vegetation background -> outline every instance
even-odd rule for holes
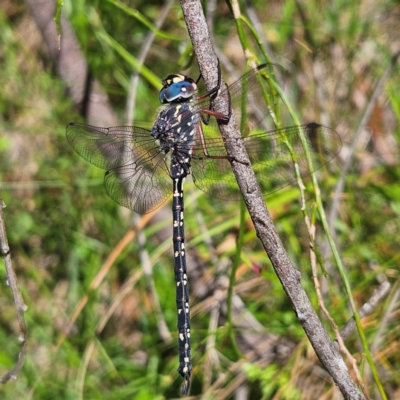
[[[44,41],[32,11],[36,7],[54,7],[50,2],[1,0],[0,13],[0,186],[8,237],[21,290],[27,306],[28,343],[27,360],[17,380],[0,387],[1,399],[158,399],[179,397],[180,377],[176,374],[177,360],[175,290],[172,264],[170,204],[166,204],[149,223],[108,199],[102,184],[104,172],[82,161],[66,143],[65,126],[72,121],[84,121],[83,110],[74,101],[71,90]],[[395,62],[379,96],[372,96],[377,84],[400,49],[400,2],[392,0],[371,1],[241,1],[241,12],[260,33],[269,58],[289,71],[286,88],[303,122],[318,121],[336,130],[342,137],[343,149],[328,173],[321,171],[322,194],[329,214],[337,178],[347,157],[355,134],[365,116],[333,228],[357,305],[361,307],[384,280],[392,284],[389,296],[362,322],[374,360],[388,398],[400,398],[399,266],[400,262],[400,168],[399,164],[400,118],[400,69]],[[226,321],[226,290],[231,264],[235,254],[240,218],[238,204],[211,199],[188,183],[185,220],[189,258],[194,374],[191,395],[205,398],[322,399],[340,396],[317,360],[256,237],[250,221],[246,219],[244,242],[235,284],[235,305],[240,311],[235,332],[238,345],[249,361],[238,358],[228,337]],[[132,75],[138,71],[137,58],[145,43],[150,43],[136,92],[135,125],[149,127],[156,114],[160,81],[168,73],[183,71],[197,77],[196,62],[191,58],[190,43],[178,2],[64,0],[63,15],[69,20],[86,61],[94,88],[99,82],[117,124],[128,124],[132,118]],[[329,332],[332,328],[319,309],[309,261],[309,244],[297,188],[288,187],[267,197],[267,203],[293,262],[302,273],[302,282]],[[244,71],[245,58],[228,2],[204,1],[224,77],[229,82]],[[317,242],[326,276],[319,270],[325,304],[340,328],[352,317],[343,287],[317,219]],[[0,365],[3,374],[14,365],[19,350],[17,322],[10,291],[4,286],[0,296]],[[379,398],[355,332],[345,343],[359,364],[370,397]],[[165,21],[151,43],[147,39],[168,4]],[[247,27],[246,32],[258,62],[265,62]],[[143,224],[143,236],[136,237],[132,227]],[[308,213],[313,211],[312,195],[308,196]],[[91,123],[105,116],[91,114]],[[69,322],[71,327],[67,337],[62,336]],[[79,303],[85,305],[71,318]],[[2,282],[6,279],[3,267],[0,272]]]

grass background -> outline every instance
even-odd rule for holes
[[[172,231],[169,204],[157,223],[146,223],[144,245],[135,237],[122,251],[117,243],[141,220],[109,199],[102,186],[103,172],[80,159],[66,143],[65,126],[72,121],[83,121],[48,56],[43,40],[23,1],[3,1],[0,5],[0,187],[6,207],[4,214],[15,269],[28,310],[25,315],[28,327],[28,350],[26,362],[17,380],[0,387],[2,399],[151,399],[179,397],[180,378],[177,373],[176,313],[171,241],[160,233],[164,228]],[[262,335],[290,343],[291,352],[284,357],[271,357],[270,361],[237,364],[238,359],[230,343],[223,314],[217,319],[219,306],[223,311],[226,300],[215,301],[215,292],[222,290],[235,254],[240,218],[239,204],[210,199],[188,183],[185,218],[188,248],[190,255],[193,356],[195,368],[191,394],[204,398],[234,398],[239,386],[252,399],[312,399],[335,398],[339,394],[319,365],[246,216],[244,243],[235,288],[246,309],[262,326]],[[332,1],[254,1],[252,6],[240,4],[243,15],[251,17],[253,10],[259,18],[269,57],[289,71],[286,89],[303,122],[318,121],[333,128],[342,136],[344,148],[328,174],[321,172],[322,195],[328,212],[341,166],[349,153],[349,147],[377,84],[400,47],[400,3],[395,1]],[[339,212],[333,228],[357,305],[361,307],[384,279],[393,284],[389,296],[362,322],[387,398],[400,397],[398,303],[400,232],[400,170],[399,166],[400,74],[396,64],[376,102],[361,137],[341,198]],[[72,25],[91,72],[105,90],[121,124],[126,122],[126,104],[134,62],[164,3],[156,1],[125,2],[137,13],[133,15],[108,1],[64,1],[63,11]],[[266,198],[277,228],[295,266],[302,272],[302,283],[330,333],[332,329],[319,311],[309,263],[308,237],[296,187],[288,187]],[[166,74],[182,70],[196,77],[196,62],[190,60],[190,44],[178,2],[173,4],[161,29],[164,34],[155,37],[144,64],[160,81]],[[215,44],[227,82],[244,71],[245,59],[234,21],[226,3],[218,2],[212,21]],[[317,218],[317,242],[329,276],[320,275],[326,305],[340,328],[351,316],[343,285],[331,263],[331,254],[323,245],[324,237]],[[19,350],[18,328],[10,291],[4,286],[0,296],[0,366],[4,373],[13,366]],[[158,104],[159,84],[149,75],[143,75],[138,85],[135,120],[153,122]],[[355,333],[345,343],[358,362],[370,397],[379,398]],[[56,345],[77,304],[86,294],[90,298],[57,351]],[[98,289],[90,290],[93,280],[111,253],[117,257]],[[118,305],[100,332],[95,329],[113,301]],[[249,40],[255,57],[264,61],[253,40]],[[219,378],[223,382],[212,391],[209,384]],[[313,208],[312,194],[307,195],[309,214]],[[165,321],[167,332],[163,334],[161,321]],[[6,279],[3,267],[0,271],[2,282]],[[207,2],[210,14],[213,2]]]

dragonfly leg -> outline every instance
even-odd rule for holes
[[[220,88],[222,79],[221,76],[221,71],[219,59],[218,60],[218,82],[216,86],[212,89],[208,91],[204,94],[200,96],[197,98],[198,100],[210,97],[216,93]],[[196,84],[203,78],[201,72],[198,79],[197,78]]]
[[[208,125],[210,117],[211,116],[215,117],[217,119],[225,123],[228,123],[231,115],[231,113],[230,111],[228,115],[208,109],[201,109],[202,117],[202,122],[207,125]],[[207,114],[207,118],[205,118],[203,114]]]
[[[192,157],[198,160],[203,159],[225,159],[231,162],[235,161],[244,165],[249,165],[249,163],[244,161],[242,161],[233,156],[225,155],[210,155],[207,148],[206,141],[201,125],[200,124],[198,128],[199,136],[204,155],[204,157],[200,156],[196,154],[192,154]]]
[[[200,100],[209,97],[210,101],[209,108],[207,109],[205,108],[201,109],[201,114],[202,122],[207,125],[209,124],[210,116],[214,116],[217,119],[225,123],[228,123],[231,115],[231,100],[229,95],[229,112],[230,113],[226,114],[220,113],[213,110],[213,101],[216,94],[220,88],[222,79],[221,75],[221,71],[219,59],[218,60],[218,82],[216,86],[212,89],[199,97],[195,100]],[[196,83],[197,84],[202,77],[201,73]]]

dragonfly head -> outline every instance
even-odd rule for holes
[[[162,83],[163,85],[162,89],[160,90],[159,97],[161,103],[163,104],[175,102],[184,102],[190,100],[193,96],[197,90],[197,85],[195,81],[191,78],[183,75],[177,74],[173,74],[164,79]]]

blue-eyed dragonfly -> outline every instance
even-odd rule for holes
[[[191,353],[189,300],[183,213],[184,209],[183,187],[186,176],[191,175],[196,186],[207,194],[222,199],[239,199],[236,181],[230,167],[230,162],[237,161],[227,155],[224,144],[217,127],[216,121],[227,123],[232,113],[221,114],[213,110],[213,101],[218,91],[225,92],[229,97],[232,111],[241,127],[243,140],[263,193],[267,195],[295,181],[296,177],[293,157],[295,153],[300,176],[305,176],[310,174],[300,134],[306,139],[313,164],[313,170],[320,168],[337,155],[342,147],[339,135],[331,129],[315,123],[269,131],[262,105],[268,103],[264,84],[274,77],[274,64],[263,64],[251,70],[230,86],[221,87],[221,75],[219,70],[219,81],[216,87],[202,95],[197,95],[199,81],[180,74],[170,75],[163,81],[159,96],[162,105],[152,129],[122,126],[105,128],[73,123],[67,125],[67,139],[76,152],[86,160],[98,167],[107,170],[104,181],[107,194],[118,203],[140,214],[148,213],[161,205],[172,194],[174,270],[175,275],[178,328],[179,362],[178,372],[183,378],[182,393],[188,395],[192,370]],[[263,108],[270,109],[271,105]]]

